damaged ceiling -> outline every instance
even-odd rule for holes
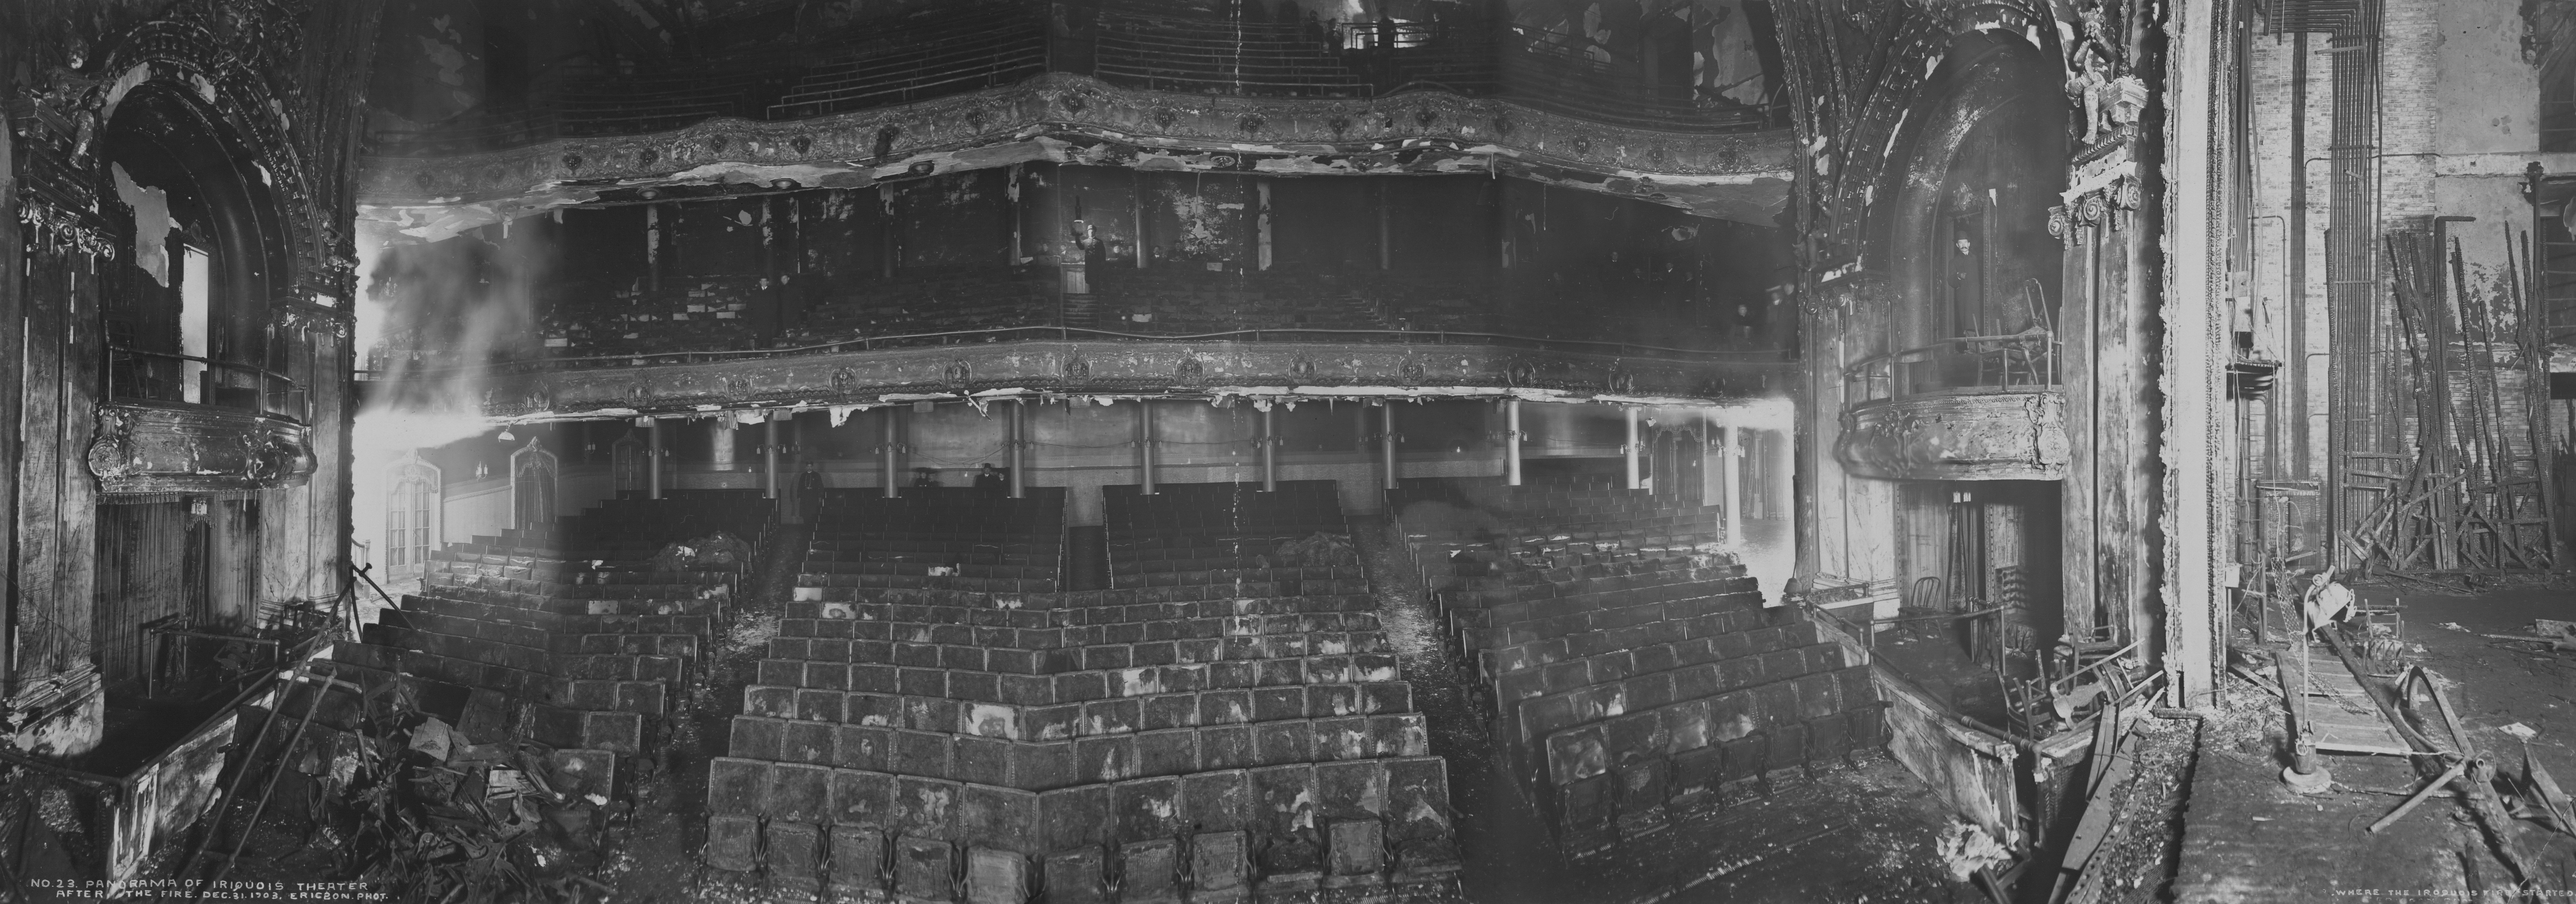
[[[377,230],[415,240],[436,240],[473,228],[561,207],[811,188],[856,188],[896,180],[1039,161],[1155,170],[1292,176],[1489,173],[1661,204],[1712,218],[1773,227],[1791,188],[1794,143],[1786,130],[1724,135],[1655,133],[1579,121],[1496,100],[1425,91],[1373,101],[1198,97],[1126,90],[1083,76],[1051,73],[1012,88],[787,123],[720,119],[658,134],[564,139],[527,148],[441,158],[369,158],[360,191],[360,216]]]

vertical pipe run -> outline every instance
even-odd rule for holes
[[[647,418],[648,452],[646,466],[648,473],[648,499],[663,499],[663,475],[665,452],[660,418]]]
[[[1156,494],[1154,431],[1150,400],[1138,399],[1137,433],[1140,491],[1143,496]]]
[[[882,425],[881,466],[883,477],[882,491],[884,498],[897,498],[899,494],[898,455],[899,424],[900,408],[889,407],[885,409],[885,417]]]
[[[1503,438],[1506,486],[1520,486],[1523,482],[1522,455],[1521,402],[1518,398],[1505,400],[1506,428]]]
[[[1024,451],[1026,446],[1025,407],[1023,403],[1014,402],[1009,405],[1007,422],[1008,438],[1007,477],[1009,498],[1025,498],[1025,456]]]
[[[1384,477],[1383,488],[1389,490],[1399,489],[1399,478],[1396,452],[1395,407],[1390,401],[1381,405],[1381,423],[1380,438]]]
[[[1276,492],[1276,450],[1278,443],[1275,421],[1275,408],[1261,411],[1259,445],[1263,492]]]
[[[779,437],[778,422],[774,414],[764,421],[763,455],[764,459],[764,498],[773,499],[779,498]]]
[[[1626,488],[1632,490],[1641,489],[1640,465],[1641,461],[1641,446],[1639,441],[1640,425],[1639,409],[1627,406],[1624,410],[1625,434],[1624,451]]]

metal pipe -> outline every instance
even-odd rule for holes
[[[1381,430],[1380,441],[1384,474],[1383,489],[1394,490],[1399,488],[1399,477],[1396,450],[1397,436],[1395,430],[1394,405],[1390,402],[1381,404]]]
[[[898,457],[898,445],[900,408],[889,407],[884,409],[885,415],[882,425],[881,466],[883,477],[882,493],[885,498],[897,498],[899,494]]]
[[[1639,408],[1631,406],[1624,408],[1625,440],[1624,446],[1626,489],[1641,489],[1641,448],[1639,440],[1640,428]]]
[[[1150,400],[1138,399],[1137,436],[1140,488],[1141,495],[1152,495],[1156,494],[1153,417]]]
[[[1520,486],[1523,482],[1522,452],[1521,405],[1520,399],[1509,399],[1505,401],[1506,427],[1503,440],[1505,455],[1505,476],[1507,486]]]
[[[773,499],[779,498],[779,433],[777,417],[773,413],[764,422],[764,498]]]
[[[1025,483],[1024,479],[1026,436],[1024,403],[1014,402],[1009,405],[1007,422],[1008,438],[1007,477],[1009,498],[1025,498]]]
[[[201,899],[206,889],[223,879],[237,861],[275,789],[277,781],[287,769],[284,757],[291,756],[300,744],[322,702],[322,697],[336,680],[336,668],[329,673],[316,676],[322,679],[315,687],[306,712],[289,738],[269,776],[244,828],[236,838],[232,850],[217,866],[212,876],[200,885],[192,901]],[[291,681],[280,694],[278,702],[282,709],[292,688]],[[221,827],[219,823],[208,828],[210,833]],[[250,768],[250,761],[245,758],[244,769]]]
[[[1259,444],[1263,492],[1275,492],[1277,488],[1276,453],[1278,438],[1276,431],[1275,407],[1261,411]]]
[[[647,428],[648,440],[648,497],[657,500],[663,498],[663,482],[662,477],[665,453],[660,418],[648,418]]]

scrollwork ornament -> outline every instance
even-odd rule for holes
[[[65,250],[97,257],[112,257],[116,255],[115,244],[105,233],[76,215],[56,208],[31,196],[22,199],[18,218],[27,226],[32,244],[59,250]]]
[[[2139,210],[2142,202],[2142,189],[2137,179],[2124,177],[2113,190],[2112,202],[2116,207],[2126,210]]]
[[[102,407],[99,413],[95,437],[86,454],[87,466],[96,477],[111,479],[129,476],[136,472],[136,463],[132,445],[133,424],[129,415],[117,409]]]

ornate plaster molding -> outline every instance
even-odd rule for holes
[[[1024,392],[1103,395],[1249,395],[1479,397],[1519,390],[1589,398],[1729,402],[1786,393],[1799,365],[1779,360],[1681,360],[1467,345],[1135,342],[1050,340],[928,347],[710,363],[551,371],[488,378],[480,407],[487,417],[538,420],[559,417],[604,417],[790,405],[853,405]]]
[[[2070,452],[2064,423],[2065,395],[2057,389],[1939,393],[1859,403],[1845,411],[1845,429],[1836,441],[1834,454],[1850,475],[1895,480],[2062,480]]]
[[[886,178],[920,174],[923,161],[940,172],[1043,159],[1161,168],[1314,174],[1430,171],[1521,167],[1570,171],[1605,190],[1647,194],[1707,187],[1765,185],[1785,198],[1794,153],[1787,130],[1729,134],[1666,133],[1599,124],[1493,99],[1426,90],[1367,100],[1262,98],[1167,93],[1123,88],[1085,76],[1050,72],[1017,85],[909,104],[774,123],[723,117],[665,133],[565,138],[524,148],[435,158],[379,157],[366,159],[357,196],[370,207],[436,207],[558,195],[664,181],[790,183],[803,187],[858,187]]]
[[[187,404],[113,401],[97,407],[97,432],[86,456],[89,469],[100,481],[102,492],[113,494],[211,492],[268,489],[302,484],[315,468],[308,427],[246,411]]]

